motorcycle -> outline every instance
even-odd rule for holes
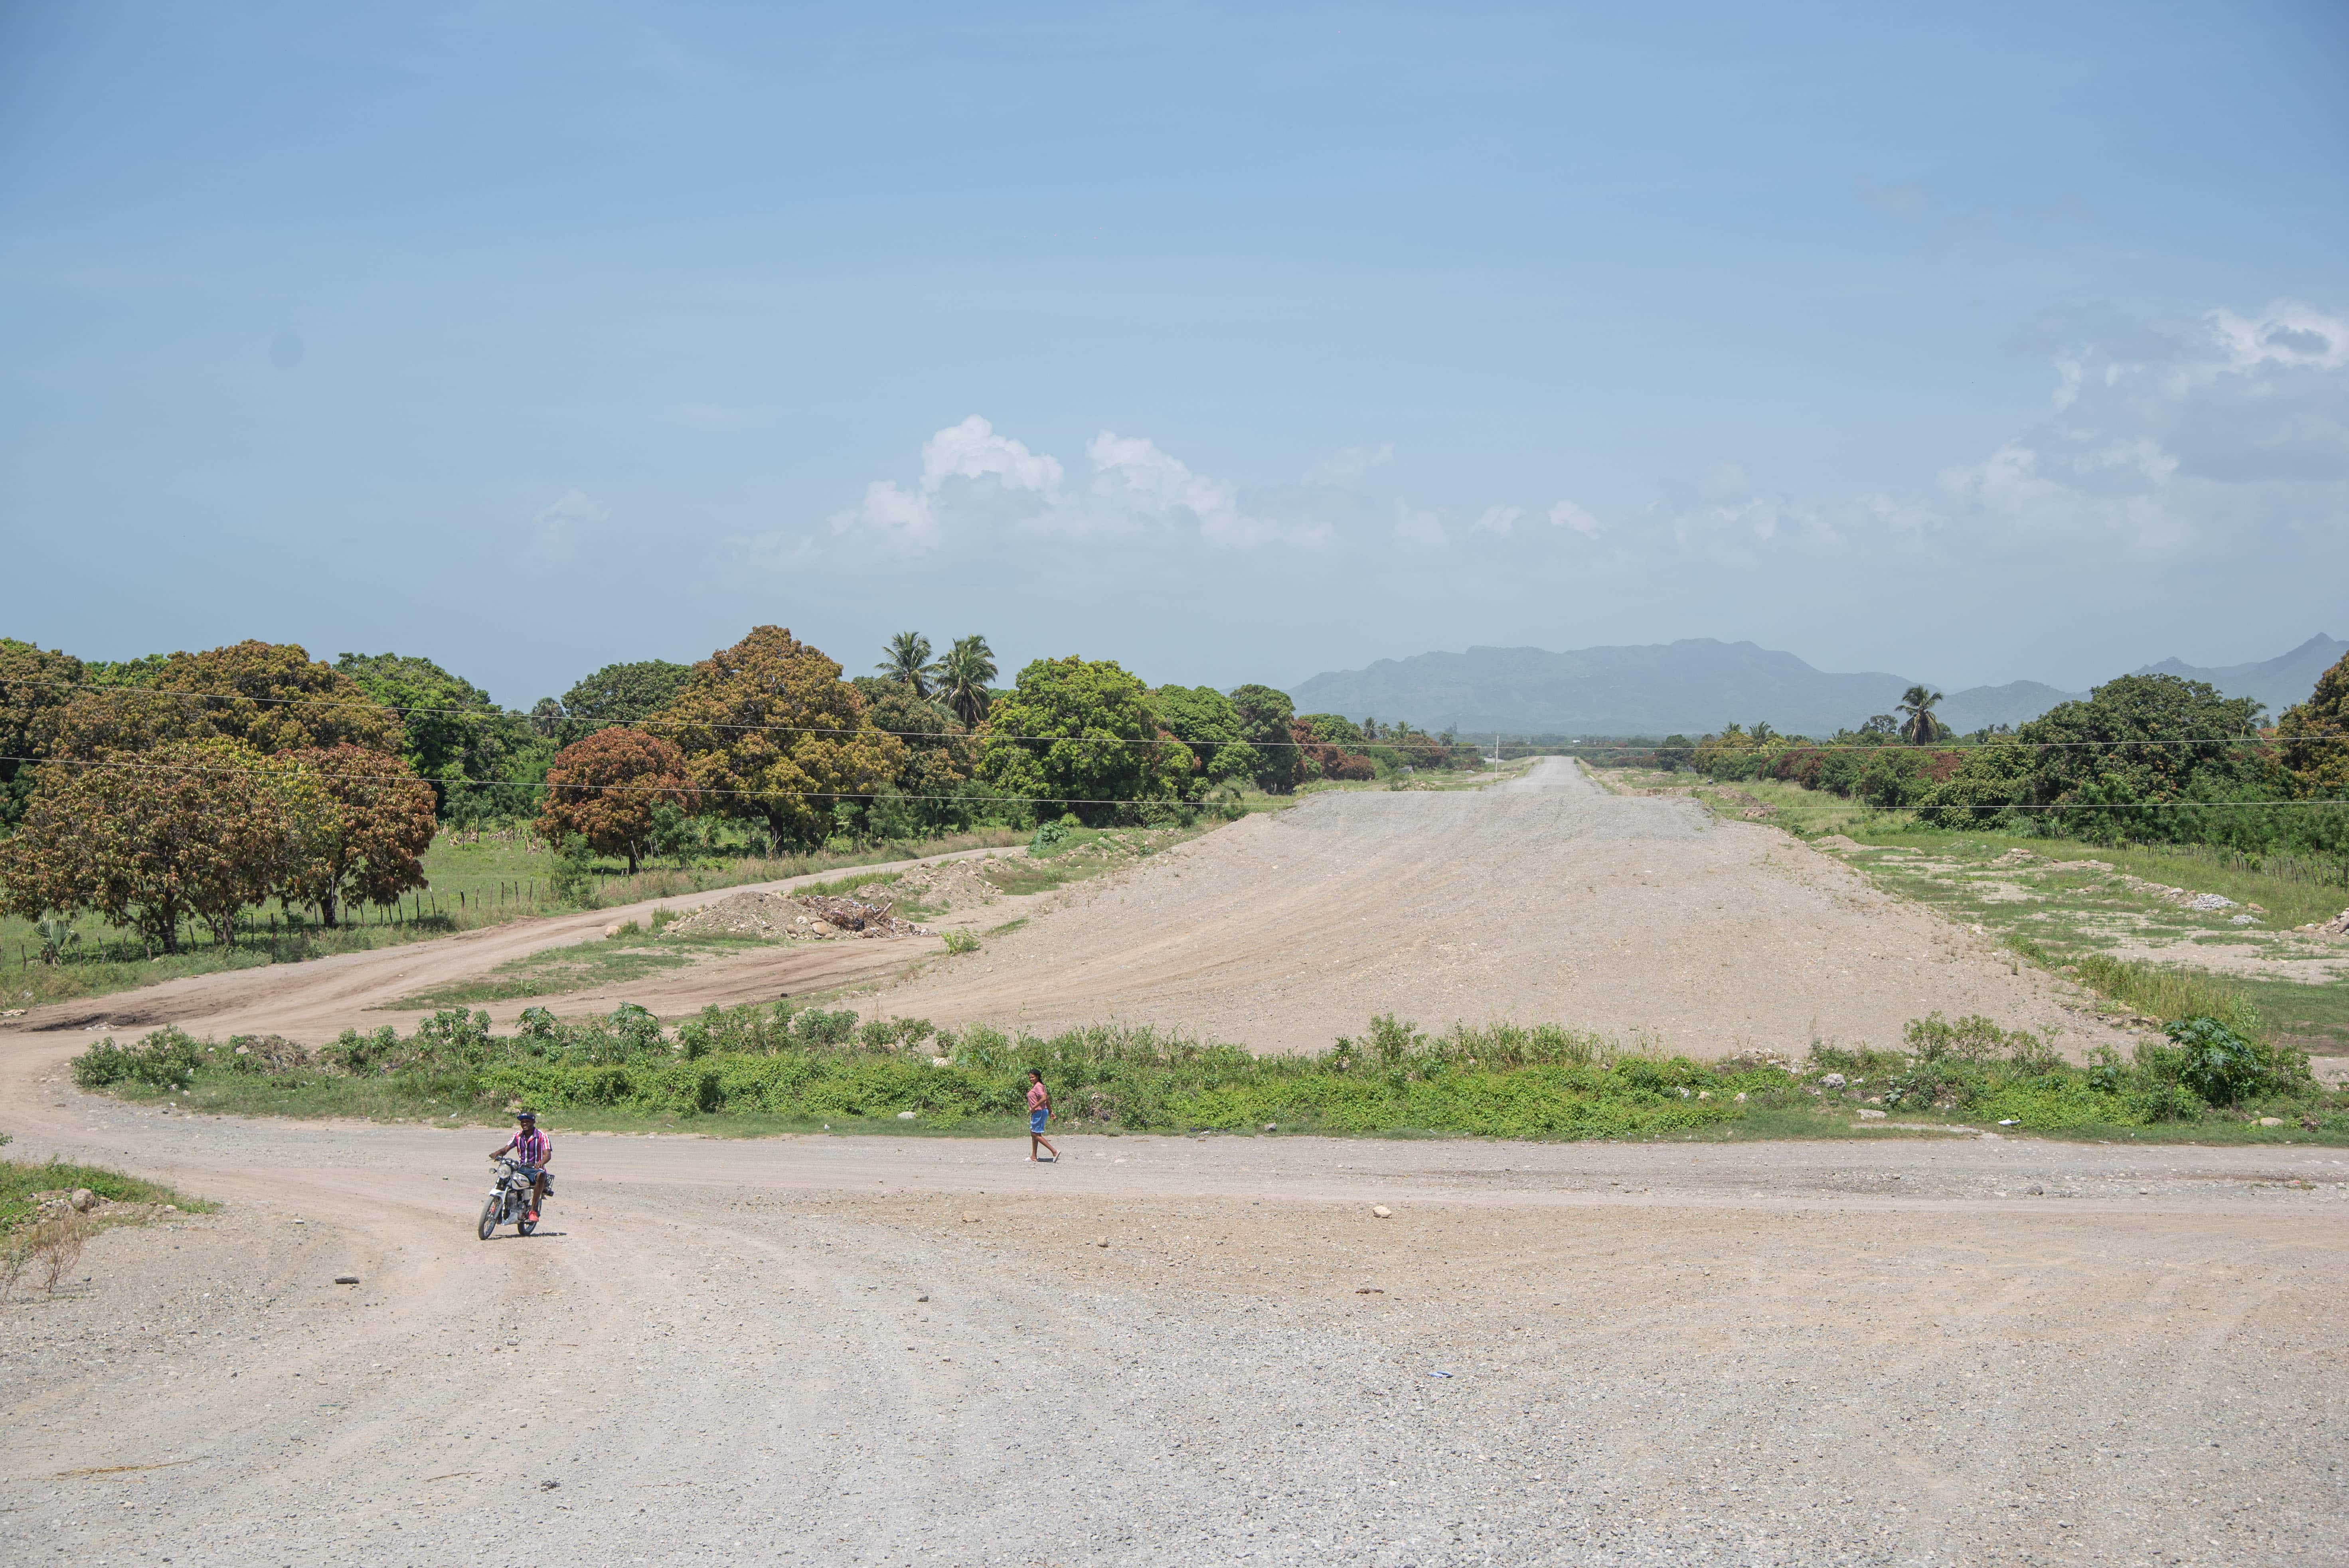
[[[533,1182],[521,1165],[509,1156],[496,1159],[497,1176],[481,1214],[477,1233],[481,1241],[492,1240],[499,1224],[512,1222],[520,1235],[528,1236],[534,1233],[538,1222],[529,1217],[533,1195]],[[547,1180],[547,1196],[551,1198],[554,1181],[550,1171]]]

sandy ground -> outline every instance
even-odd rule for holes
[[[971,954],[939,961],[868,1005],[950,1026],[978,1020],[1045,1029],[1112,1018],[1177,1028],[1263,1050],[1318,1051],[1387,1011],[1433,1028],[1464,1021],[1555,1022],[1627,1038],[1647,1034],[1674,1050],[1708,1059],[1750,1047],[1801,1054],[1815,1041],[1898,1045],[1910,1018],[1985,1013],[2009,1027],[2057,1028],[2070,1054],[2124,1037],[2080,1009],[2078,995],[2046,975],[2015,967],[1995,943],[1873,889],[1857,872],[1772,828],[1715,821],[1688,800],[1614,796],[1597,789],[1572,762],[1550,758],[1520,779],[1480,791],[1333,793],[1206,835],[1102,882],[1067,889],[1053,910]]]
[[[487,975],[505,963],[554,947],[598,940],[609,924],[646,921],[657,907],[685,912],[749,891],[787,891],[862,872],[895,870],[1019,851],[979,850],[674,896],[573,914],[521,920],[436,940],[305,962],[205,975],[113,995],[50,1005],[0,1026],[1,1030],[86,1033],[151,1028],[172,1023],[209,1037],[270,1031],[309,1044],[331,1039],[346,1027],[409,1026],[426,1012],[388,1006],[419,992]],[[507,1024],[524,1008],[543,999],[564,1013],[607,1012],[622,999],[637,1000],[671,1017],[708,1005],[775,1000],[780,995],[820,990],[886,974],[925,954],[944,951],[935,937],[885,941],[844,940],[782,945],[730,963],[696,966],[689,979],[672,974],[616,992],[595,991],[488,1005],[497,1024]]]
[[[0,1562],[32,1564],[617,1564],[2340,1563],[2349,1382],[2338,1376],[2349,1198],[2338,1150],[2105,1149],[2007,1140],[1698,1146],[1069,1137],[1062,1164],[1026,1165],[1020,1144],[948,1140],[557,1137],[558,1197],[538,1238],[474,1240],[487,1133],[270,1124],[142,1112],[61,1087],[55,1042],[16,1037],[0,1049],[0,1081],[19,1149],[104,1159],[227,1201],[222,1213],[98,1237],[66,1293],[0,1308]]]

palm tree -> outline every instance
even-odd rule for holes
[[[1904,739],[1912,744],[1928,744],[1946,734],[1946,729],[1932,711],[1934,705],[1944,699],[1942,694],[1920,684],[1909,687],[1898,706],[1899,711],[1907,716],[1899,731]]]
[[[927,638],[916,632],[902,632],[891,637],[885,648],[886,657],[875,666],[877,671],[906,686],[916,698],[926,698],[929,694],[928,678],[934,670],[930,664],[931,645]]]
[[[989,685],[999,672],[991,652],[983,635],[974,634],[957,639],[949,652],[934,667],[941,697],[967,727],[976,727],[986,716],[989,703]]]

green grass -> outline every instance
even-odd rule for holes
[[[211,1212],[218,1205],[182,1195],[168,1187],[102,1168],[63,1162],[53,1158],[42,1164],[0,1160],[0,1237],[11,1234],[31,1222],[36,1215],[35,1193],[86,1188],[104,1198],[123,1203],[173,1204],[185,1212]]]
[[[2195,961],[2197,954],[2247,949],[2299,965],[2313,949],[2288,928],[2336,912],[2341,892],[2308,876],[2304,861],[2255,866],[2246,858],[2185,851],[2110,848],[2069,841],[1919,829],[1883,819],[1872,829],[1855,825],[1842,830],[1866,847],[1841,856],[1877,884],[2003,940],[2023,959],[2070,974],[2119,1006],[2157,1018],[2201,1014],[2237,1018],[2247,1006],[2259,1013],[2263,1027],[2307,1049],[2349,1054],[2349,979],[2333,979],[2307,963],[2308,979],[2220,972]],[[2267,911],[2258,926],[2234,926],[2239,909],[2202,912],[2185,909],[2123,879],[2225,896]],[[2122,952],[2129,940],[2164,950],[2151,962]],[[2033,858],[2019,863],[1994,863],[2018,849]]]
[[[2063,1064],[2040,1039],[1974,1019],[1912,1025],[1909,1051],[1829,1052],[1797,1074],[1758,1061],[1702,1064],[1553,1026],[1459,1026],[1435,1037],[1388,1017],[1317,1057],[1264,1056],[1144,1027],[1093,1026],[1043,1038],[975,1026],[952,1035],[916,1020],[875,1020],[781,1004],[706,1013],[665,1034],[647,1015],[554,1024],[499,1038],[459,1011],[442,1015],[410,1037],[348,1036],[311,1061],[241,1057],[163,1029],[129,1052],[103,1044],[76,1060],[77,1081],[139,1100],[171,1095],[187,1109],[468,1124],[529,1103],[555,1125],[643,1128],[715,1125],[732,1131],[1003,1130],[1015,1125],[1030,1066],[1045,1073],[1063,1130],[1282,1132],[1539,1140],[1899,1136],[1862,1123],[1862,1106],[1881,1105],[1897,1119],[1983,1126],[2006,1120],[2050,1137],[2349,1144],[2349,1095],[2323,1090],[2293,1058],[2261,1049],[2256,1074],[2232,1079],[2242,1103],[2213,1108],[2180,1088],[2199,1058],[2168,1045],[2146,1047],[2134,1063]],[[2284,1116],[2283,1127],[2258,1129],[2260,1114]],[[1830,1087],[1830,1068],[1851,1079]]]
[[[1003,857],[989,861],[983,874],[990,883],[1008,895],[1018,896],[1044,892],[1119,870],[1223,825],[1217,820],[1189,828],[1098,830],[1071,827],[1058,843],[1031,848],[1027,857]]]
[[[328,931],[302,911],[288,913],[274,902],[254,913],[252,927],[232,946],[214,945],[208,931],[200,931],[185,952],[149,957],[135,934],[82,918],[80,954],[71,963],[44,965],[28,920],[0,916],[0,1009],[34,1007],[54,1002],[108,995],[171,979],[388,947],[539,915],[607,907],[849,867],[1024,842],[1028,834],[1009,830],[985,830],[931,841],[881,843],[857,851],[720,861],[599,877],[586,899],[568,905],[553,901],[546,882],[553,857],[519,843],[443,833],[424,857],[430,892],[404,902],[400,914],[371,910],[354,912],[350,923]],[[619,873],[625,868],[606,862],[599,872]]]

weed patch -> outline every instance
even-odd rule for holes
[[[564,1021],[533,1007],[512,1036],[493,1036],[486,1014],[447,1009],[404,1037],[388,1028],[347,1035],[320,1052],[195,1042],[167,1029],[129,1048],[103,1041],[75,1064],[83,1083],[142,1099],[171,1092],[191,1108],[290,1115],[475,1120],[522,1104],[600,1125],[681,1125],[716,1117],[735,1131],[865,1128],[941,1131],[1006,1125],[1021,1111],[1028,1069],[1043,1072],[1061,1123],[1109,1131],[1299,1131],[1392,1135],[1416,1133],[1540,1140],[1738,1136],[1741,1123],[1841,1134],[1864,1103],[1924,1115],[1989,1117],[2054,1133],[2099,1127],[2217,1126],[2289,1109],[2299,1136],[2349,1142],[2349,1109],[2307,1078],[2304,1059],[2204,1021],[2134,1060],[2069,1066],[2035,1036],[2001,1030],[1985,1019],[1919,1020],[1903,1052],[1823,1052],[1813,1063],[1698,1062],[1553,1026],[1459,1026],[1433,1035],[1390,1016],[1316,1057],[1266,1056],[1155,1028],[1096,1026],[1042,1037],[978,1026],[949,1033],[921,1020],[877,1019],[788,1003],[706,1012],[667,1029],[644,1009],[625,1006],[605,1020]]]

